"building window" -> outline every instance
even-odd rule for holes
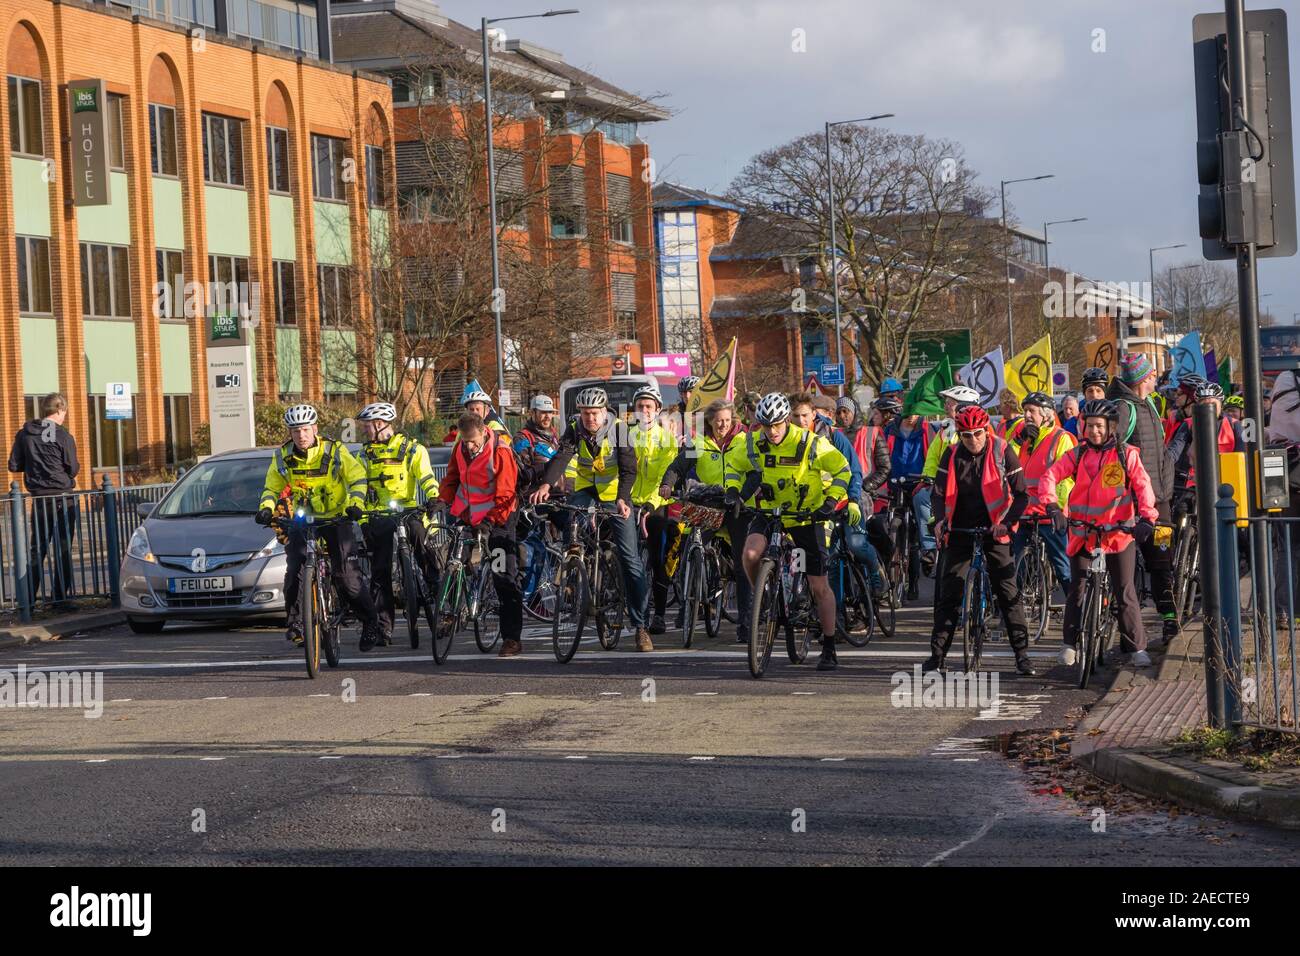
[[[23,77],[7,76],[7,95],[10,130],[10,148],[12,153],[39,156],[44,156],[41,92],[40,81]]]
[[[288,193],[290,189],[290,168],[288,130],[277,127],[267,127],[267,141],[268,181],[270,191],[277,193]]]
[[[379,208],[384,206],[386,197],[385,159],[383,147],[366,145],[365,149],[368,205],[372,207]]]
[[[296,326],[298,321],[298,313],[296,297],[296,276],[295,263],[291,261],[272,261],[276,317],[277,325]]]
[[[151,157],[151,169],[155,175],[178,176],[176,125],[176,115],[173,107],[150,103],[149,108]]]
[[[622,216],[611,219],[610,234],[611,241],[629,244],[633,243],[633,228],[631,218],[626,216]]]
[[[123,134],[123,95],[109,93],[107,99],[108,109],[107,120],[110,168],[119,171],[125,171],[124,141]]]
[[[429,103],[444,97],[444,86],[442,74],[436,70],[424,70],[417,73],[406,73],[392,78],[392,90],[394,105]]]
[[[585,236],[586,232],[585,216],[581,210],[553,210],[551,214],[551,232],[553,238],[580,238]]]
[[[105,418],[105,396],[92,394],[89,398],[90,428],[90,460],[93,468],[115,468],[119,462],[118,430],[119,422]],[[122,444],[122,464],[129,467],[139,465],[138,448],[136,434],[136,418],[132,418],[120,421]]]
[[[321,326],[345,327],[351,325],[351,293],[349,273],[347,267],[328,265],[318,265],[318,303]]]
[[[346,140],[313,134],[312,139],[313,148],[314,196],[318,199],[343,201],[345,198],[343,174]]]
[[[617,311],[615,315],[615,332],[617,337],[621,339],[635,341],[637,340],[637,315],[635,311]]]
[[[229,19],[230,29],[233,34],[255,40],[287,50],[301,52],[315,52],[315,19],[301,13],[306,9],[314,9],[300,4],[263,3],[256,0],[229,0]]]
[[[437,191],[433,187],[417,185],[399,187],[398,193],[399,215],[404,222],[429,222],[438,217],[439,200]]]
[[[185,289],[183,271],[183,253],[176,250],[156,249],[156,282],[154,302],[155,315],[160,319],[184,319]]]
[[[18,273],[19,312],[25,314],[52,314],[49,254],[49,242],[47,238],[18,236],[16,240]]]
[[[498,192],[497,203],[498,222],[506,227],[523,229],[527,227],[527,202],[523,196],[508,193],[504,194]]]
[[[131,318],[131,304],[128,253],[127,247],[85,243],[81,243],[81,281],[83,318]]]
[[[242,132],[243,122],[234,118],[204,113],[203,118],[203,142],[205,178],[210,183],[242,187],[244,183]]]
[[[174,465],[194,459],[190,412],[190,395],[163,395],[166,464]]]
[[[243,314],[251,314],[249,263],[247,258],[223,255],[209,255],[209,280],[211,293],[209,298],[212,308],[222,314],[236,314],[243,310]]]

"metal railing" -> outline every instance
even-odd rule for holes
[[[118,574],[121,559],[133,533],[142,521],[136,506],[160,501],[172,484],[158,484],[115,487],[111,476],[105,475],[101,488],[58,495],[34,496],[24,493],[17,481],[11,483],[9,494],[0,496],[0,609],[17,610],[23,623],[31,620],[33,608],[65,605],[83,598],[106,598],[115,606],[119,605]]]

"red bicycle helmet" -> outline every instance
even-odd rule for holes
[[[975,405],[968,405],[959,409],[956,416],[956,426],[959,431],[975,431],[988,428],[990,423],[989,415],[982,407]]]

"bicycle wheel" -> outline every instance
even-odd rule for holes
[[[683,627],[683,648],[690,648],[697,623],[702,616],[706,616],[705,605],[705,589],[707,581],[707,574],[702,547],[693,547],[685,557],[686,565],[682,583]]]
[[[843,568],[843,591],[840,609],[841,625],[847,642],[857,648],[866,647],[872,639],[876,614],[872,594],[864,571],[855,560],[841,561]]]
[[[809,631],[815,612],[805,575],[800,572],[791,576],[790,595],[785,622],[785,634],[788,657],[792,663],[801,664],[806,660],[810,644]]]
[[[474,616],[473,627],[476,645],[481,652],[488,653],[494,649],[501,637],[500,601],[496,591],[493,575],[487,567],[482,567],[479,572],[480,576],[480,596],[477,605],[478,613]]]
[[[433,619],[430,625],[434,659],[436,664],[442,664],[447,660],[459,628],[465,583],[463,566],[456,562],[442,577],[438,598],[434,603]]]
[[[565,556],[557,574],[556,595],[552,620],[553,649],[557,660],[562,663],[570,661],[578,648],[588,615],[589,605],[586,570],[581,555],[575,552]]]
[[[706,635],[712,640],[718,636],[724,612],[722,602],[725,598],[725,588],[717,553],[714,549],[706,547],[702,551],[704,571],[702,612],[704,619]]]
[[[592,590],[599,592],[595,614],[597,635],[603,650],[615,650],[620,640],[624,621],[625,605],[621,568],[612,550],[602,548],[599,554],[598,586]]]
[[[765,558],[761,564],[756,578],[752,602],[748,654],[749,669],[753,678],[761,678],[770,660],[780,616],[780,587],[779,570],[773,559]]]
[[[895,533],[894,552],[889,564],[889,580],[894,606],[899,609],[904,605],[910,572],[910,551],[909,542],[910,536],[908,523],[904,520],[900,522],[899,526]]]
[[[1045,632],[1048,620],[1048,586],[1042,559],[1038,547],[1034,545],[1025,547],[1016,566],[1016,581],[1020,596],[1020,602],[1025,614],[1027,627],[1031,641],[1035,643],[1039,642]]]
[[[557,587],[556,583],[558,571],[563,556],[558,549],[547,545],[544,559],[533,589],[524,601],[524,612],[535,620],[549,624],[553,618]]]
[[[408,548],[399,548],[399,567],[402,593],[404,601],[404,610],[408,628],[410,647],[416,650],[419,646],[419,638],[418,621],[421,603],[420,587],[411,553]]]
[[[973,564],[967,574],[962,612],[963,630],[963,662],[964,672],[969,674],[978,670],[985,636],[986,615],[985,608],[989,598],[985,590],[985,577],[981,569],[976,569]]]
[[[313,562],[310,558],[303,563],[300,575],[299,594],[301,627],[304,639],[303,644],[309,678],[315,678],[319,670],[320,660],[320,645],[319,624],[320,614],[317,603],[318,597],[315,584],[315,570]]]
[[[326,661],[331,668],[338,668],[341,659],[339,598],[329,578],[318,573],[316,584],[319,594],[319,606],[322,610],[317,622],[321,645]]]
[[[449,572],[445,577],[438,590],[431,593],[430,583],[421,576],[420,583],[420,598],[422,610],[429,629],[434,661],[440,666],[447,660],[454,640],[455,632],[454,622],[457,616],[454,612],[449,616],[451,626],[444,625],[439,610],[442,592],[446,590],[446,582],[455,576]],[[455,580],[452,587],[459,587],[459,581]]]
[[[1096,637],[1099,633],[1101,606],[1097,578],[1091,573],[1085,587],[1085,595],[1076,645],[1076,660],[1075,664],[1077,684],[1080,689],[1086,689],[1093,671]]]

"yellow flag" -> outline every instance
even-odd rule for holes
[[[1086,366],[1104,368],[1109,374],[1114,375],[1117,371],[1117,341],[1114,332],[1085,345]]]
[[[736,361],[737,338],[733,337],[729,347],[718,358],[709,372],[701,380],[700,384],[692,394],[687,409],[687,414],[691,415],[702,409],[715,400],[722,399],[731,400],[734,396],[734,384]]]
[[[1016,355],[1005,365],[1005,385],[1022,399],[1031,392],[1044,392],[1050,395],[1052,391],[1052,365],[1050,335],[1046,335],[1027,349]]]

